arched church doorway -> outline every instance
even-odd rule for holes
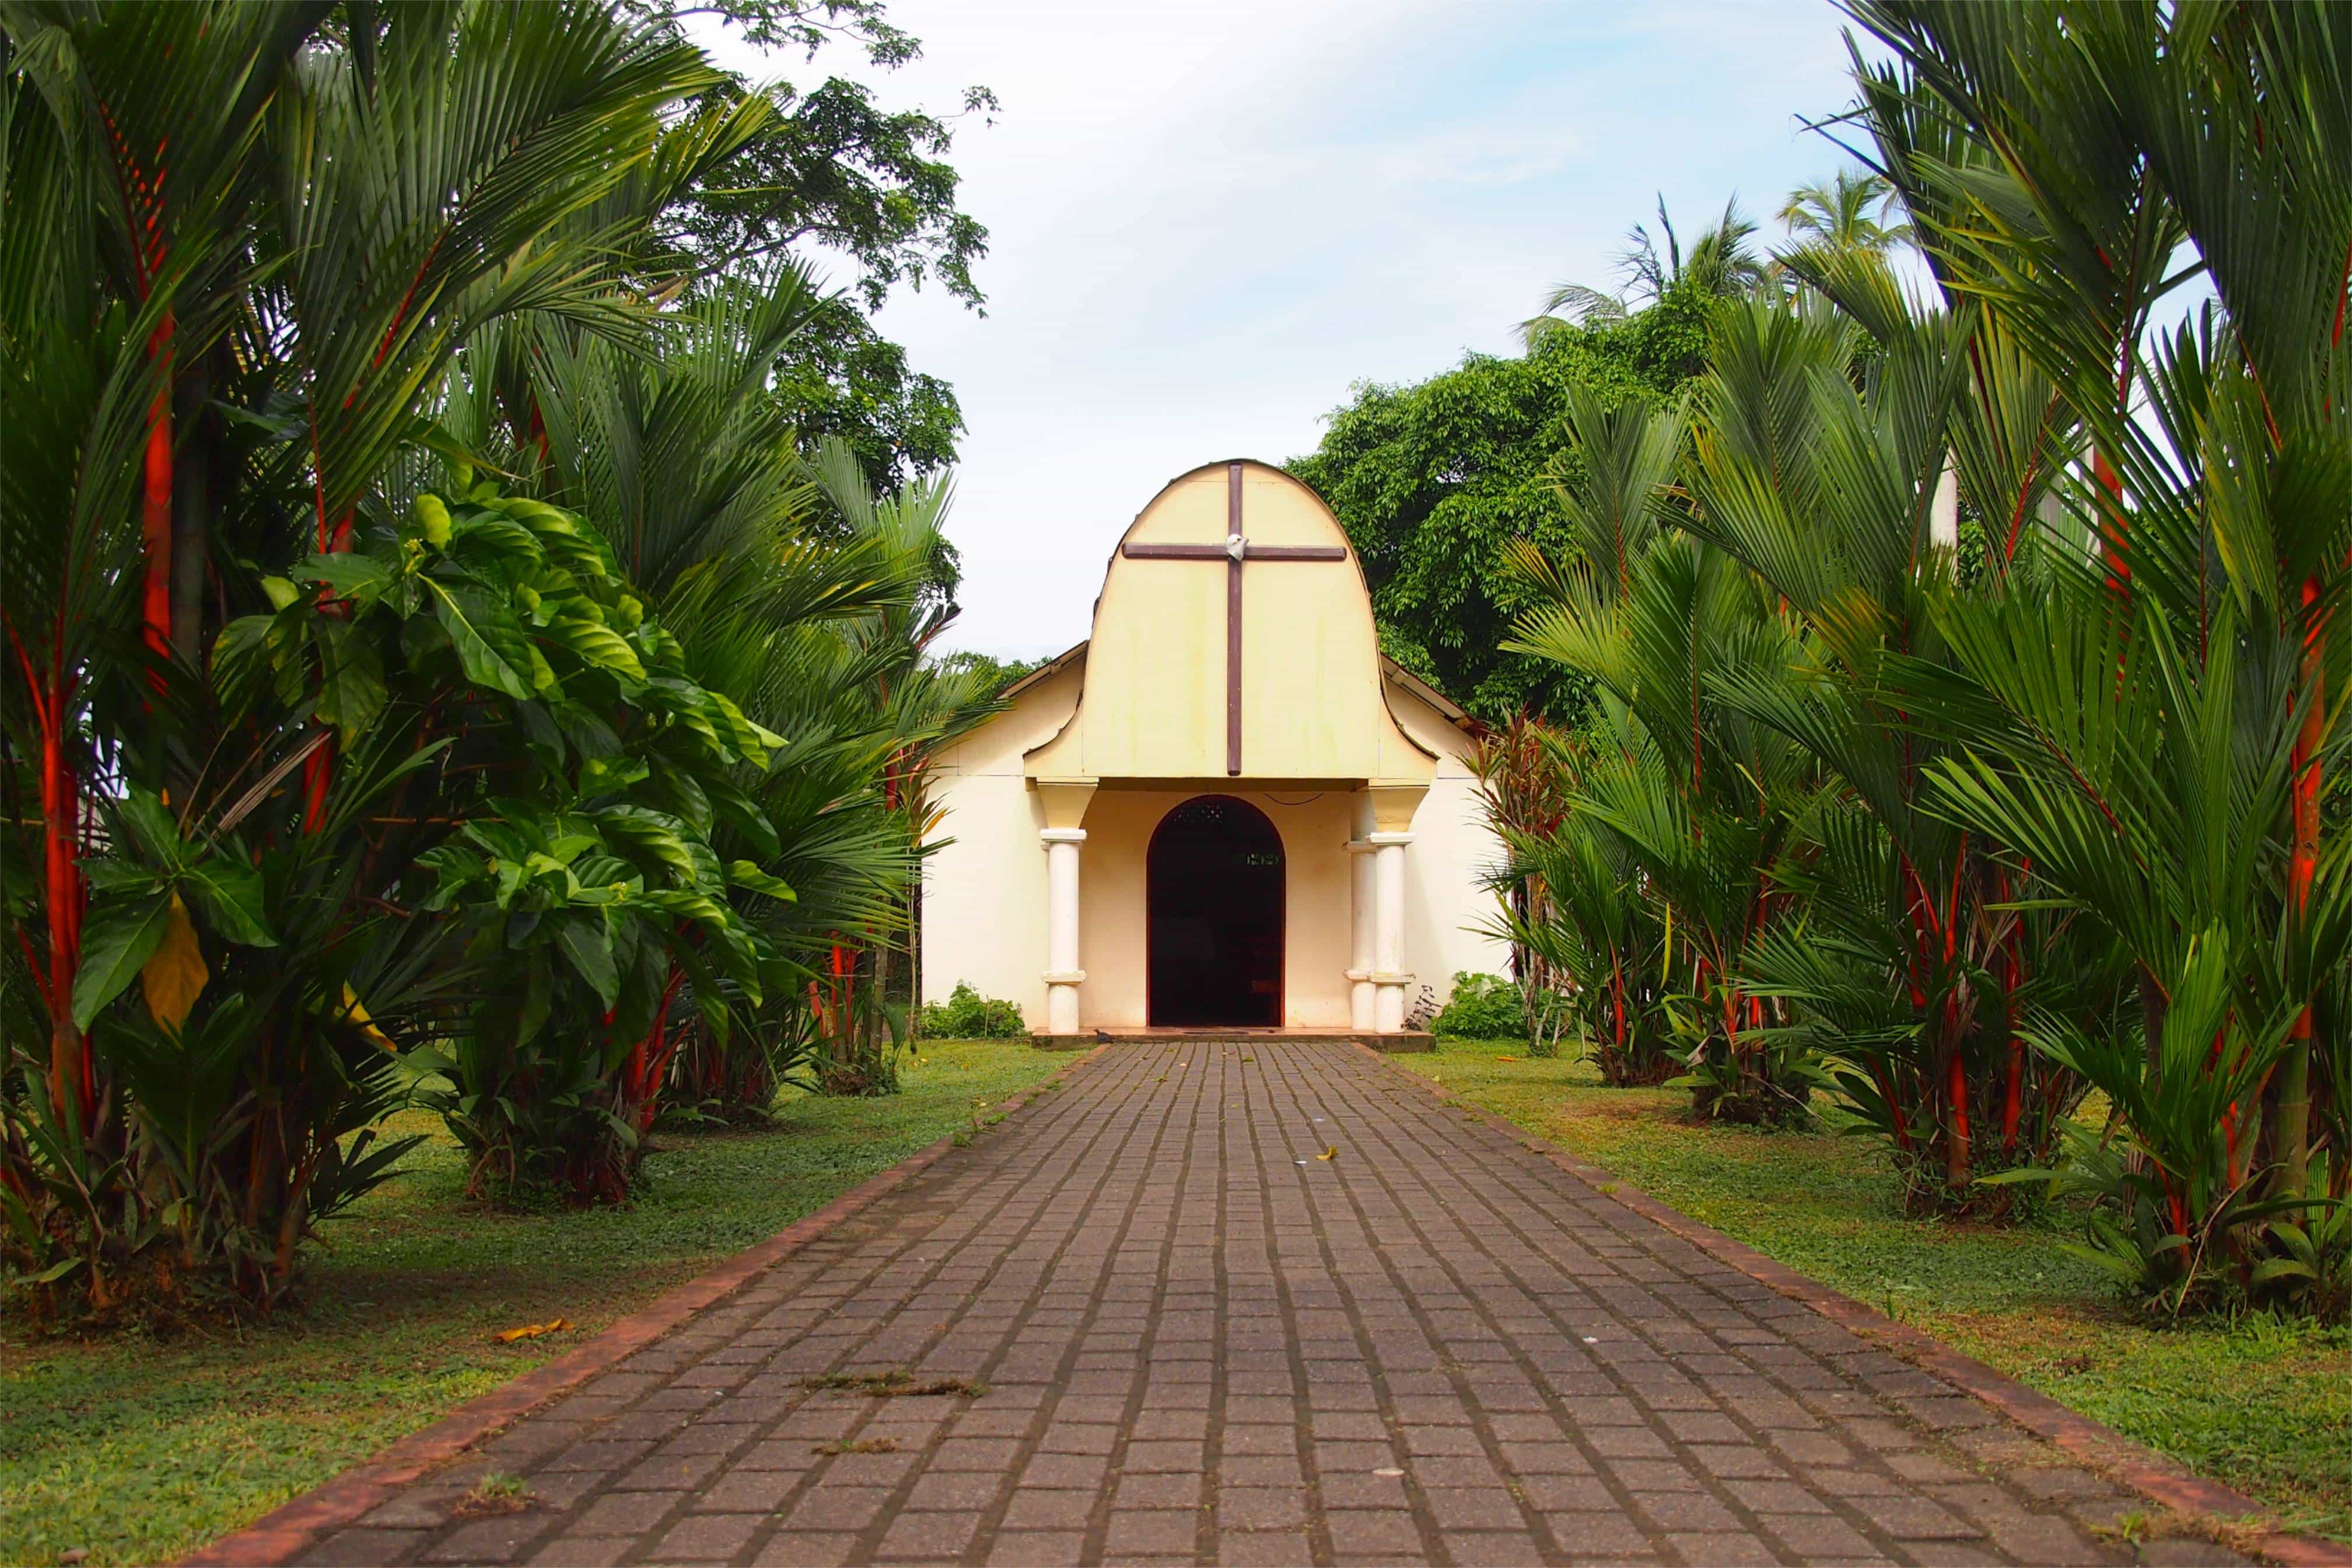
[[[1255,806],[1232,796],[1212,795],[1187,801],[1166,815],[1152,836],[1147,855],[1148,1019],[1152,1026],[1278,1026],[1283,1019],[1286,868],[1281,839],[1271,821]]]

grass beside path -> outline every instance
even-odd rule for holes
[[[2265,1316],[2155,1325],[2121,1302],[2095,1268],[2064,1251],[2065,1226],[2002,1228],[1908,1219],[1898,1212],[1896,1184],[1876,1147],[1866,1138],[1753,1131],[1691,1123],[1685,1091],[1609,1089],[1583,1061],[1513,1059],[1513,1046],[1448,1041],[1436,1053],[1390,1058],[1430,1077],[1465,1101],[1505,1117],[1690,1215],[1849,1295],[1865,1301],[2101,1422],[2262,1500],[2296,1527],[2352,1539],[2352,1331],[2283,1322]]]
[[[44,1564],[78,1547],[96,1564],[165,1562],[254,1519],[471,1398],[542,1363],[680,1282],[814,1210],[872,1173],[974,1121],[1066,1062],[1020,1041],[930,1043],[897,1097],[866,1100],[788,1099],[771,1131],[656,1135],[645,1194],[628,1209],[518,1215],[469,1210],[461,1200],[462,1163],[445,1136],[417,1149],[400,1175],[324,1229],[303,1313],[237,1337],[26,1342],[10,1330],[0,1371],[0,1562]],[[496,1331],[562,1316],[573,1330],[506,1346],[490,1342]],[[438,1131],[431,1118],[410,1114],[404,1131]]]

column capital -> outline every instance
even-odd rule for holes
[[[1097,781],[1090,778],[1033,779],[1030,785],[1037,796],[1044,823],[1048,826],[1059,828],[1076,828],[1079,826],[1097,787]]]
[[[1083,983],[1086,978],[1086,971],[1072,969],[1068,970],[1049,970],[1043,973],[1042,978],[1049,985],[1076,985]]]
[[[1048,845],[1058,844],[1081,844],[1087,840],[1087,834],[1085,828],[1049,826],[1039,830],[1040,840]]]
[[[1402,832],[1410,827],[1417,809],[1431,789],[1427,782],[1368,781],[1359,792],[1362,807],[1357,820],[1360,827],[1368,826],[1381,832]]]
[[[1345,853],[1351,855],[1361,855],[1370,853],[1379,847],[1369,839],[1360,837],[1348,840],[1343,847]]]
[[[1388,832],[1375,832],[1366,835],[1362,842],[1370,848],[1407,846],[1414,840],[1414,834],[1405,831],[1391,831]]]

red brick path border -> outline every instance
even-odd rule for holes
[[[1916,1327],[1904,1324],[1633,1188],[1607,1170],[1575,1157],[1504,1117],[1471,1104],[1433,1079],[1390,1063],[1377,1052],[1357,1046],[1450,1107],[1466,1113],[1576,1176],[1627,1208],[1790,1300],[1797,1300],[1940,1378],[2069,1453],[2090,1468],[2164,1507],[2189,1515],[2253,1526],[2258,1531],[2245,1545],[2285,1568],[2352,1568],[2352,1547],[2313,1535],[2267,1528],[2263,1506],[1952,1348]]]
[[[313,1542],[357,1520],[409,1483],[621,1362],[872,1205],[941,1159],[956,1145],[960,1134],[950,1134],[875,1175],[770,1237],[668,1292],[649,1306],[613,1324],[572,1351],[474,1400],[245,1527],[182,1559],[184,1568],[269,1568],[291,1561]],[[1099,1045],[1022,1092],[999,1102],[1000,1118],[1008,1116],[1101,1052]]]

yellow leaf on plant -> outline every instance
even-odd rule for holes
[[[532,1323],[497,1332],[492,1337],[498,1343],[511,1343],[568,1330],[572,1326],[567,1318],[559,1317],[543,1322]]]
[[[184,900],[175,893],[172,898],[167,926],[163,940],[142,969],[142,988],[147,1005],[159,1025],[175,1032],[183,1026],[210,976]]]
[[[1321,1161],[1331,1161],[1336,1159],[1338,1152],[1336,1144],[1328,1147],[1325,1151],[1316,1157]]]
[[[377,1028],[352,986],[346,982],[343,988],[344,1017],[359,1027],[364,1037],[388,1052],[396,1052],[395,1043]]]

